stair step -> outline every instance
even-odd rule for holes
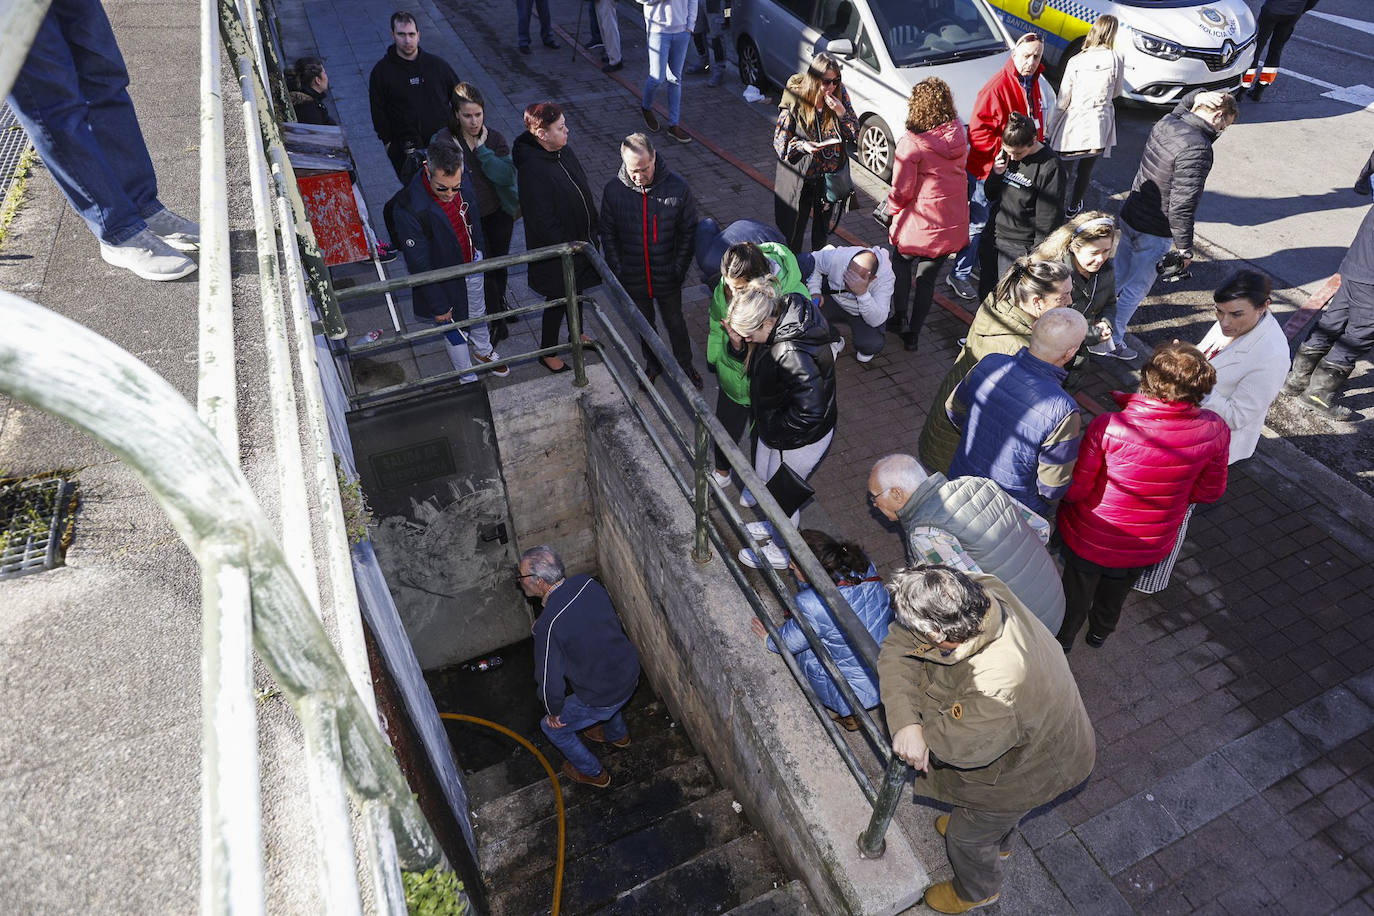
[[[779,863],[760,834],[752,832],[724,845],[707,851],[643,883],[617,898],[612,904],[595,912],[600,916],[638,916],[645,913],[720,914],[774,892],[778,885],[786,880]],[[804,911],[793,909],[776,911],[791,914]],[[771,911],[764,909],[757,912],[755,916]]]
[[[535,757],[522,748],[519,755],[464,777],[470,802],[480,822],[493,824],[516,823],[525,804],[522,800],[507,802],[506,797],[541,785],[548,794],[546,812],[552,813],[553,803],[546,772]],[[642,780],[664,766],[683,762],[697,755],[683,729],[675,727],[661,733],[641,737],[632,732],[632,744],[627,748],[619,749],[604,745],[592,745],[594,752],[612,772],[613,784]],[[577,785],[564,787],[565,803],[570,806],[582,802],[589,794],[604,791]],[[536,742],[557,773],[563,762],[563,756],[545,742]]]
[[[612,791],[592,790],[601,794],[579,793],[585,802],[566,812],[566,859],[572,861],[626,834],[641,830],[672,812],[708,796],[719,789],[704,758],[695,757],[687,762],[664,768],[647,779],[623,785],[612,784]],[[524,799],[526,808],[515,813],[528,823],[513,830],[504,822],[484,822],[479,832],[479,866],[493,887],[504,887],[517,880],[520,873],[536,872],[553,864],[556,855],[557,823],[552,789],[547,780],[509,797]]]
[[[794,880],[752,899],[729,911],[725,916],[819,916],[820,910],[803,882]]]
[[[742,813],[734,811],[732,794],[723,790],[674,812],[642,830],[623,836],[566,865],[563,885],[562,910],[569,914],[583,913],[611,903],[619,895],[713,847],[723,845],[751,830]],[[517,883],[491,886],[490,895],[492,916],[528,916],[549,911],[553,885],[553,868],[548,868]]]

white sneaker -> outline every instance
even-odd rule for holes
[[[746,508],[752,508],[758,505],[756,500],[748,489],[744,489],[741,494],[739,501],[739,505]]]
[[[845,339],[840,336],[837,340],[832,342],[830,346],[832,351],[833,358],[838,358],[840,354],[844,349],[845,345]]]
[[[107,263],[130,271],[141,278],[154,281],[168,281],[182,278],[197,270],[197,263],[186,255],[174,249],[150,230],[145,229],[120,245],[100,244],[101,257]]]
[[[715,480],[722,488],[728,487],[731,483],[732,477],[731,471],[727,470],[723,472],[713,469],[712,473]]]
[[[170,246],[181,251],[197,251],[200,243],[200,227],[197,223],[165,208],[160,212],[144,220],[148,228]]]
[[[774,532],[771,524],[766,521],[756,521],[745,524],[746,529],[756,542],[761,544],[769,541],[772,539]]]
[[[860,351],[856,351],[855,356],[856,360],[861,363],[867,363],[873,360],[876,354],[866,354]]]
[[[473,350],[471,355],[472,359],[475,363],[489,363],[503,358],[493,349],[484,355]],[[510,370],[508,366],[502,366],[497,368],[493,368],[490,373],[498,377],[506,377],[510,375]]]
[[[765,562],[774,569],[786,569],[789,565],[789,557],[786,551],[769,542],[761,548],[762,560],[758,557],[753,549],[743,549],[739,551],[738,558],[741,563],[754,569],[760,569]]]

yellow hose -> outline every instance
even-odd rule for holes
[[[553,769],[546,757],[529,741],[509,728],[488,720],[463,714],[440,712],[440,718],[472,723],[493,729],[515,740],[533,754],[543,767],[554,789],[557,818],[557,846],[551,916],[559,916],[561,904],[561,887],[563,878],[565,849],[565,822],[564,803],[560,785]]]

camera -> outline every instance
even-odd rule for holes
[[[1156,265],[1159,281],[1167,283],[1172,283],[1191,278],[1191,273],[1188,267],[1188,261],[1179,250],[1169,250]]]

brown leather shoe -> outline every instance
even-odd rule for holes
[[[935,828],[940,836],[945,836],[950,818],[950,815],[939,815],[935,821]],[[999,857],[1005,860],[1011,856],[1011,851],[999,851]]]
[[[631,744],[631,740],[628,734],[622,738],[615,741],[610,741],[606,738],[603,724],[598,724],[589,728],[582,732],[583,737],[594,742],[601,743],[606,743],[618,748],[623,748],[627,747]]]
[[[569,761],[564,761],[561,770],[561,774],[572,781],[598,788],[607,788],[611,782],[609,770],[603,766],[601,772],[596,776],[587,776],[578,771]]]

